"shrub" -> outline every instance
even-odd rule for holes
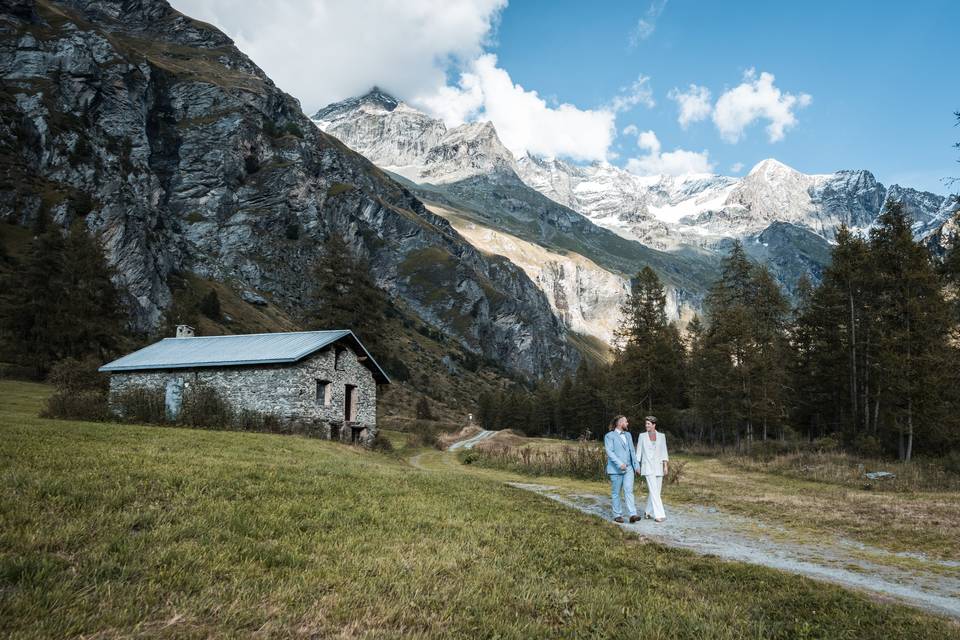
[[[47,379],[58,391],[67,393],[85,391],[97,391],[106,392],[109,387],[109,380],[107,376],[98,372],[99,362],[91,357],[80,360],[72,358],[62,360],[53,365]]]
[[[212,320],[217,321],[221,320],[221,307],[219,298],[216,290],[211,289],[201,300],[199,304],[199,311],[204,315]]]
[[[415,408],[416,418],[420,420],[433,420],[434,418],[429,402],[426,397],[421,397],[417,402]]]
[[[191,385],[184,392],[178,422],[188,426],[212,428],[228,428],[232,426],[235,418],[234,412],[230,406],[213,387],[202,385]]]
[[[50,418],[82,420],[87,421],[106,421],[110,416],[106,394],[101,391],[84,390],[77,392],[66,393],[58,391],[51,395],[40,415],[41,417]]]
[[[679,484],[683,476],[687,462],[680,460],[671,460],[669,464],[669,473],[667,476],[667,480],[668,484]]]
[[[106,376],[96,371],[99,365],[98,361],[92,358],[79,359],[68,358],[54,364],[48,377],[48,382],[52,383],[56,390],[48,399],[46,404],[40,415],[51,418],[99,421],[107,419],[109,415],[107,396],[109,382]]]
[[[165,410],[165,398],[163,389],[151,389],[138,386],[134,386],[115,394],[111,406],[127,421],[131,422],[159,424],[167,422]]]
[[[882,445],[879,440],[875,436],[860,434],[854,440],[852,444],[856,452],[861,455],[868,458],[879,458],[883,456],[884,450]]]
[[[376,436],[371,444],[371,448],[376,451],[383,453],[390,453],[394,452],[394,447],[391,441],[385,436],[381,432],[377,432]]]
[[[331,198],[351,190],[355,188],[352,184],[337,182],[333,182],[328,188],[327,193],[327,197]]]
[[[297,223],[291,223],[286,226],[285,231],[285,236],[288,240],[295,241],[300,238],[300,225]]]

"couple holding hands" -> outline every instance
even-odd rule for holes
[[[637,515],[634,494],[634,473],[640,474],[647,480],[648,496],[644,516],[658,523],[665,521],[665,514],[660,495],[663,478],[668,473],[668,458],[665,436],[656,430],[657,419],[653,416],[645,416],[646,432],[640,435],[636,447],[628,430],[629,422],[623,415],[613,417],[604,440],[607,459],[606,470],[611,482],[612,507],[615,522],[624,523],[621,501],[621,491],[625,502],[630,524],[642,519]]]

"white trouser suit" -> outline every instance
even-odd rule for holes
[[[656,441],[651,441],[649,433],[640,434],[638,445],[638,452],[641,464],[641,474],[646,480],[648,491],[648,497],[645,509],[645,514],[651,515],[658,520],[666,517],[661,498],[661,492],[663,477],[663,462],[668,460],[668,454],[664,434],[656,431]]]

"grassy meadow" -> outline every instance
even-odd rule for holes
[[[427,470],[414,469],[399,457],[301,437],[48,420],[35,417],[49,388],[41,385],[0,380],[0,635],[12,638],[256,637],[423,638],[441,637],[844,638],[960,638],[956,623],[803,578],[645,543],[611,525],[449,463]]]

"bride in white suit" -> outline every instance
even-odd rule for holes
[[[647,518],[653,517],[657,523],[663,522],[666,518],[661,498],[661,490],[663,478],[668,472],[668,454],[664,435],[656,430],[657,419],[653,416],[646,416],[645,421],[646,433],[640,435],[638,443],[638,455],[640,459],[641,473],[646,480],[648,488],[648,498],[645,509],[645,514]]]

